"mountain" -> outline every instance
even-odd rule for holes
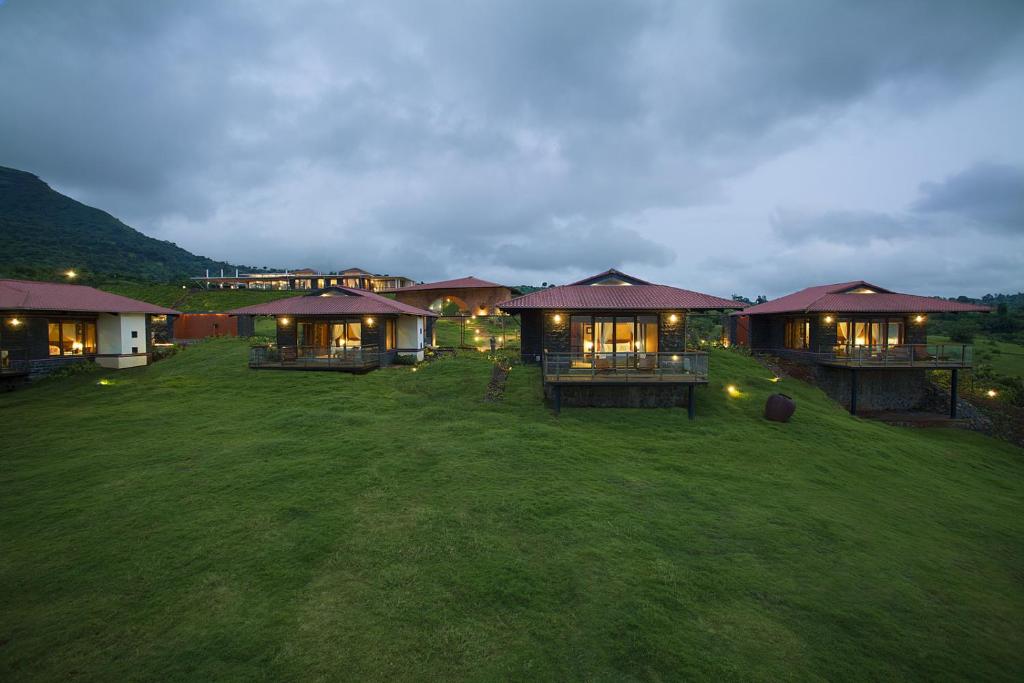
[[[154,239],[139,232],[104,211],[88,206],[55,191],[34,174],[0,166],[0,276],[53,280],[69,269],[80,271],[87,280],[105,276],[168,282],[223,268],[233,270],[236,266],[195,255],[171,242]]]

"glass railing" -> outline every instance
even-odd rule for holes
[[[317,369],[366,368],[379,366],[381,360],[379,346],[349,347],[289,346],[261,345],[250,347],[249,366],[257,368],[274,367],[287,367]]]
[[[906,367],[967,367],[973,364],[973,346],[966,344],[944,343],[925,344],[871,345],[840,344],[820,348],[817,354],[819,360],[830,363],[855,366]]]
[[[709,361],[707,352],[623,352],[619,353],[547,352],[543,356],[543,370],[546,381],[591,381],[595,380],[650,381],[707,381]]]

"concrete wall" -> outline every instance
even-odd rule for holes
[[[426,316],[399,315],[397,324],[398,350],[403,355],[415,355],[421,362],[424,357]]]
[[[97,338],[99,355],[96,360],[99,365],[114,369],[142,366],[148,363],[147,315],[135,313],[115,314],[100,313],[97,319]]]
[[[927,369],[862,369],[854,370],[821,366],[817,366],[815,371],[817,384],[834,400],[846,407],[850,407],[852,372],[856,372],[858,379],[858,395],[857,399],[858,411],[885,410],[913,410],[922,406],[926,401],[928,394],[928,386]]]

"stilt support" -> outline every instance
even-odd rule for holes
[[[556,415],[560,414],[561,404],[561,385],[555,383],[554,388],[554,407]]]
[[[688,419],[693,420],[695,416],[695,388],[693,384],[689,384],[688,386],[687,403]]]
[[[951,372],[950,403],[950,419],[957,419],[958,389],[958,369],[954,368]]]

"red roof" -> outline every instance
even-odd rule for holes
[[[408,305],[366,290],[342,287],[332,287],[319,294],[305,295],[249,306],[229,311],[229,315],[337,315],[400,314],[437,317],[435,313]]]
[[[623,285],[588,285],[572,284],[539,290],[499,304],[500,309],[511,312],[534,309],[593,310],[660,310],[683,309],[695,310],[736,309],[744,307],[742,303],[688,290],[657,284]],[[600,276],[594,276],[581,282],[589,281]],[[644,281],[620,274],[637,281]],[[601,276],[614,272],[609,271]]]
[[[974,304],[894,292],[861,280],[806,288],[794,293],[744,309],[741,315],[754,315],[821,312],[844,313],[935,313],[958,312],[990,312],[990,307]],[[851,293],[851,290],[870,289],[873,293]]]
[[[115,313],[178,314],[175,310],[103,291],[88,286],[45,282],[4,279],[0,281],[0,310],[45,311],[63,311]]]
[[[466,289],[477,288],[506,288],[506,286],[469,276],[462,278],[415,285],[394,289],[386,290],[392,292],[426,291],[437,290]]]

